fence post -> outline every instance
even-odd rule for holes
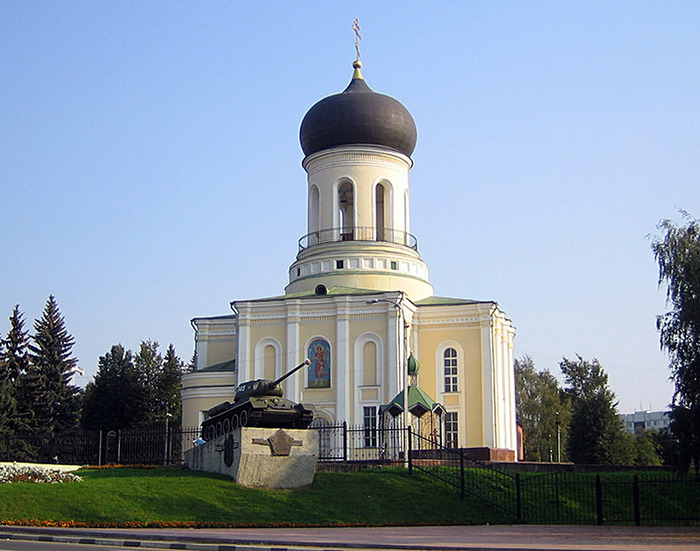
[[[103,433],[101,429],[99,432],[98,457],[98,466],[102,466],[102,443]]]
[[[464,459],[464,451],[461,447],[459,450],[460,454],[460,499],[463,501],[465,498],[465,482]]]
[[[348,422],[344,421],[342,426],[343,432],[343,462],[347,462],[348,459],[347,454],[348,446],[347,427],[347,423]]]
[[[596,497],[596,501],[597,525],[603,525],[603,509],[602,486],[601,479],[598,473],[595,480]]]
[[[412,467],[413,469],[412,460],[412,431],[410,426],[406,428],[407,434],[407,451],[406,449],[408,460],[408,474],[412,476]]]
[[[634,515],[636,527],[641,525],[640,508],[639,483],[638,475],[635,474],[633,480],[633,493]]]
[[[516,490],[516,517],[518,522],[522,522],[522,509],[521,486],[521,480],[520,473],[516,472],[515,478]]]

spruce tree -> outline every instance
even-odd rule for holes
[[[144,395],[138,372],[135,368],[132,353],[119,344],[112,346],[109,352],[99,358],[98,369],[93,382],[88,383],[85,392],[84,406],[81,422],[85,428],[100,430],[115,430],[133,428],[140,425],[145,415],[144,410]]]
[[[143,426],[153,427],[164,421],[165,415],[164,406],[160,397],[160,381],[163,364],[163,359],[158,350],[159,344],[155,341],[148,340],[140,342],[139,352],[134,357],[134,365],[138,373],[144,399],[144,416],[139,423]]]
[[[180,358],[176,354],[174,346],[170,344],[166,352],[162,370],[160,376],[159,393],[163,411],[172,416],[170,426],[174,428],[179,428],[182,422],[181,407],[181,377],[185,370],[184,364]]]
[[[22,421],[26,419],[26,413],[23,417],[20,413],[19,388],[21,380],[30,370],[28,351],[29,340],[28,333],[24,328],[24,320],[19,305],[15,305],[10,319],[10,328],[6,338],[2,341],[0,349],[0,431],[13,432],[20,431],[27,428]]]
[[[42,317],[36,321],[34,327],[33,344],[29,344],[30,358],[44,387],[44,402],[36,412],[39,421],[48,432],[69,430],[78,426],[81,403],[81,393],[79,388],[71,383],[77,366],[77,359],[72,356],[73,338],[67,331],[64,319],[60,312],[55,298],[52,294],[47,301]]]
[[[0,435],[10,432],[10,421],[15,413],[16,399],[14,389],[10,379],[9,370],[5,360],[5,352],[6,348],[4,340],[0,339]]]

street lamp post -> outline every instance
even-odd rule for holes
[[[407,356],[407,326],[402,306],[404,295],[403,291],[399,291],[399,295],[396,301],[388,299],[373,299],[365,301],[368,304],[387,303],[395,307],[397,314],[397,357],[399,384],[403,386],[403,410],[406,433],[410,430],[410,426],[408,406],[408,393],[409,389],[408,380],[408,374],[406,362]],[[404,462],[408,465],[408,439],[411,436],[407,433],[404,440]]]
[[[169,462],[169,442],[170,438],[169,431],[169,421],[171,417],[172,419],[172,414],[166,412],[165,417],[165,428],[164,451],[164,457],[163,466],[167,466]]]
[[[556,412],[556,418],[557,440],[557,462],[561,464],[561,423],[559,415],[559,412]]]

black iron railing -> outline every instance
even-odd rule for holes
[[[337,228],[331,228],[314,231],[305,235],[299,239],[299,251],[318,245],[337,242],[352,241],[377,242],[385,242],[403,245],[417,251],[418,245],[416,237],[409,233],[401,230],[386,228],[381,228],[362,226],[353,226],[355,227]]]
[[[351,426],[344,424],[311,427],[319,433],[318,459],[321,464],[357,464],[406,466],[409,473],[419,473],[415,480],[437,480],[458,493],[462,499],[498,510],[506,522],[581,524],[616,524],[659,525],[700,523],[700,476],[693,474],[680,475],[660,471],[579,473],[568,469],[551,472],[522,472],[497,468],[491,464],[469,459],[464,450],[443,447],[437,439],[422,436],[405,427]],[[113,431],[93,431],[81,430],[50,434],[25,433],[17,434],[0,433],[0,461],[82,464],[132,464],[170,465],[182,463],[185,451],[191,448],[200,431],[199,427],[179,429],[156,427]]]

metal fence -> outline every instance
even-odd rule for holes
[[[625,472],[593,473],[570,471],[535,473],[498,469],[489,464],[468,458],[464,450],[444,447],[436,439],[420,435],[407,428],[388,428],[343,425],[313,427],[319,434],[318,460],[321,464],[383,465],[405,466],[409,473],[417,472],[416,483],[426,479],[437,480],[458,493],[463,500],[480,503],[500,513],[504,522],[579,524],[700,524],[700,477],[696,475],[678,475],[668,472]],[[73,431],[60,434],[0,434],[0,461],[21,461],[94,465],[113,463],[126,464],[174,465],[182,463],[185,452],[199,435],[199,428],[171,429],[160,428],[114,431]]]
[[[99,456],[100,442],[100,436],[98,432],[85,430],[75,430],[61,433],[6,433],[0,434],[0,461],[35,462],[50,463],[93,464]]]
[[[580,524],[666,524],[673,523],[696,524],[700,522],[700,477],[693,475],[678,475],[664,471],[590,473],[567,470],[547,473],[528,473],[499,469],[488,463],[469,458],[464,450],[445,447],[434,438],[424,436],[406,428],[372,429],[344,424],[318,428],[320,437],[319,461],[326,462],[404,464],[410,472],[416,471],[433,480],[437,480],[458,492],[461,498],[479,502],[499,513],[505,522]]]
[[[199,434],[199,428],[177,429],[166,429],[159,427],[109,431],[76,430],[68,432],[47,434],[35,433],[8,433],[0,435],[0,461],[34,462],[56,464],[100,465],[109,463],[130,464],[168,465],[182,463],[185,450],[192,446],[192,442]]]
[[[385,428],[358,426],[350,426],[344,423],[339,425],[328,425],[311,427],[319,433],[319,440],[318,461],[326,463],[357,463],[380,464],[405,463],[404,452],[406,436],[406,430],[402,428]]]
[[[516,503],[516,516],[521,522],[577,524],[648,524],[697,523],[700,519],[700,478],[694,474],[682,475],[656,471],[652,473],[606,473],[602,474],[567,472],[558,472],[542,474],[516,474],[515,481],[519,499]]]
[[[445,447],[432,439],[410,432],[408,441],[409,447],[409,469],[416,469],[427,476],[445,483],[459,493],[462,500],[470,497],[488,504],[500,512],[507,521],[513,520],[517,513],[517,497],[513,474],[494,468],[486,463],[466,457],[465,450]]]

